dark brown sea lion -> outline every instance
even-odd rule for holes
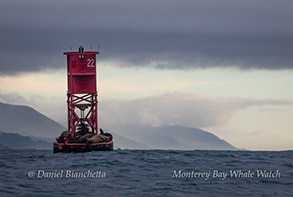
[[[83,131],[79,131],[75,133],[78,134],[76,135],[82,136],[89,133],[90,132]]]
[[[103,135],[107,137],[108,137],[108,141],[110,141],[114,138],[113,137],[110,133],[104,133]]]
[[[88,141],[89,137],[90,138],[95,134],[91,133],[88,133],[84,135],[79,137],[76,141],[78,143],[86,143],[84,142]]]
[[[58,141],[57,142],[61,143],[65,141],[64,140],[65,137],[68,138],[71,136],[71,132],[69,131],[63,131],[59,137],[55,139]]]
[[[71,136],[67,138],[64,138],[68,140],[66,141],[69,143],[76,143],[77,139],[78,141],[79,136],[77,136],[73,138]]]
[[[81,137],[80,135],[76,133],[74,134],[75,136],[73,139],[71,136],[71,132],[69,131],[63,131],[59,137],[55,139],[57,140],[57,142],[61,143],[65,142],[66,138],[67,139],[69,143],[73,143],[77,142],[80,137]]]
[[[71,136],[71,132],[69,131],[63,131],[60,136],[61,137],[67,137]]]
[[[95,135],[88,139],[88,142],[91,143],[96,143],[105,142],[109,141],[109,137],[108,137],[104,135],[98,134],[100,135]]]

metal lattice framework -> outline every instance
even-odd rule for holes
[[[98,132],[98,118],[97,107],[98,109],[97,93],[79,94],[74,94],[68,93],[67,96],[68,116],[68,130],[72,132],[71,133],[72,137],[74,137],[74,131],[75,133],[77,127],[80,123],[85,122],[89,124],[92,129],[92,130],[96,135]],[[81,112],[81,116],[78,115],[75,110],[78,108]],[[87,109],[86,115],[83,114],[85,109]]]

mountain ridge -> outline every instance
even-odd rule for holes
[[[40,137],[54,138],[59,135],[62,131],[66,130],[66,128],[31,107],[23,105],[16,105],[8,104],[0,102],[0,111],[3,113],[0,113],[0,130],[12,132],[20,134],[26,136],[28,135]]]
[[[121,125],[114,127],[111,125],[104,125],[104,128],[109,128],[106,130],[113,134],[114,138],[114,148],[143,149],[167,149],[190,150],[198,149],[209,150],[238,150],[227,142],[219,138],[215,135],[209,132],[200,129],[177,125],[173,126],[163,126],[157,127],[134,125]],[[0,113],[0,130],[11,133],[15,133],[27,138],[21,138],[23,139],[42,142],[45,144],[53,142],[55,138],[59,136],[62,131],[66,130],[66,128],[32,108],[27,106],[6,104],[0,102],[0,111],[5,113]],[[11,135],[9,139],[14,139]],[[50,147],[47,144],[46,147]]]
[[[163,126],[153,127],[149,126],[129,125],[125,126],[125,125],[118,128],[112,128],[113,131],[119,134],[122,134],[128,138],[144,144],[149,145],[153,149],[171,149],[192,150],[196,149],[207,150],[238,150],[236,148],[224,140],[211,133],[198,128],[194,128],[183,126],[176,125],[174,126]]]

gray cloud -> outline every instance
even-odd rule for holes
[[[19,72],[28,72],[37,71],[47,68],[59,68],[66,65],[62,52],[69,49],[69,45],[76,48],[80,45],[91,46],[96,50],[99,43],[102,47],[99,60],[103,62],[116,60],[120,62],[122,66],[147,66],[155,64],[158,69],[191,69],[211,67],[237,67],[243,69],[293,69],[293,28],[291,24],[293,19],[293,2],[284,0],[278,1],[269,0],[251,1],[224,0],[220,1],[205,0],[201,1],[191,1],[187,0],[181,1],[171,0],[151,1],[136,1],[132,0],[120,1],[105,0],[99,1],[69,1],[65,0],[39,1],[30,0],[26,1],[9,1],[3,0],[1,4],[0,11],[0,74],[13,74]]]
[[[266,99],[261,100],[255,99],[234,98],[212,97],[189,93],[170,93],[158,96],[148,97],[140,99],[128,100],[109,100],[100,102],[99,112],[101,125],[109,125],[113,124],[118,125],[133,125],[135,124],[151,126],[177,125],[181,125],[193,127],[203,127],[224,125],[235,113],[242,109],[254,106],[261,106],[292,105],[293,101]]]
[[[55,120],[65,126],[67,125],[66,121],[66,111],[67,109],[65,103],[66,98],[63,99],[65,100],[60,100],[53,98],[46,98],[43,96],[39,95],[35,95],[25,98],[27,97],[22,96],[19,94],[14,92],[8,93],[2,93],[0,88],[0,102],[17,105],[25,105],[33,108],[51,118]]]
[[[25,104],[25,105],[29,104],[29,101],[25,98],[16,93],[1,93],[0,91],[0,102],[10,103],[15,104]],[[1,88],[0,90],[1,92]]]
[[[103,127],[110,127],[110,128],[128,125],[157,126],[178,125],[193,127],[204,127],[224,125],[232,116],[240,110],[255,106],[261,106],[260,111],[269,107],[283,105],[293,105],[293,101],[272,99],[231,98],[219,97],[213,97],[192,93],[186,93],[179,92],[175,93],[171,93],[137,99],[124,100],[120,99],[106,100],[99,101],[99,124]],[[36,109],[40,112],[61,123],[66,127],[66,108],[65,101],[57,100],[47,100],[40,96],[36,95],[30,98],[25,98],[16,93],[5,94],[0,92],[0,102],[15,104],[22,104],[34,107]]]

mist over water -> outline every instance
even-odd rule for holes
[[[2,150],[0,154],[0,196],[13,196],[17,195],[26,196],[61,196],[65,195],[86,196],[90,195],[95,196],[218,196],[293,196],[293,151],[270,152],[242,151],[183,151],[161,150],[117,150],[110,152],[94,152],[73,154],[66,154],[62,153],[54,154],[50,151],[18,150]],[[232,177],[231,172],[238,175]]]

